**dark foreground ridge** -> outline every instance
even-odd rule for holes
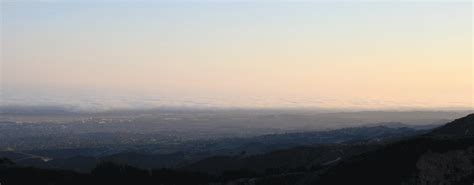
[[[474,114],[471,114],[467,116],[456,120],[452,122],[440,127],[433,130],[430,134],[433,135],[438,136],[459,137],[474,137]]]
[[[127,165],[108,162],[99,163],[90,173],[81,173],[65,170],[51,170],[22,167],[5,158],[0,159],[0,182],[5,185],[53,184],[57,185],[64,184],[70,185],[81,184],[161,184],[165,185],[226,184],[242,185],[247,184],[264,185],[269,184],[273,185],[346,184],[425,185],[423,184],[469,185],[474,182],[474,138],[472,133],[474,126],[474,113],[440,127],[427,134],[409,137],[401,140],[375,144],[360,142],[348,144],[347,143],[316,146],[305,146],[250,156],[243,155],[212,157],[179,168],[169,169],[141,169]]]
[[[390,144],[375,151],[359,155],[341,163],[322,174],[313,174],[311,182],[321,184],[408,184],[472,184],[474,181],[474,139],[472,134],[465,134],[467,130],[474,127],[474,113],[465,117],[454,121],[438,128],[423,136],[413,138]]]

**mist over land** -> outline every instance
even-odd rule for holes
[[[71,0],[38,1],[0,0],[0,185],[82,185],[86,184],[147,185],[359,185],[472,185],[474,180],[474,107],[472,45],[472,1],[423,0],[387,1],[346,0],[342,1],[192,0],[149,0],[145,1]]]
[[[0,147],[18,150],[85,147],[102,147],[110,145],[120,145],[126,143],[140,145],[172,143],[178,143],[201,140],[211,140],[229,138],[247,138],[272,134],[299,133],[333,130],[347,128],[370,127],[382,126],[398,128],[427,129],[434,128],[456,118],[461,117],[472,112],[472,110],[430,111],[352,111],[341,112],[337,110],[323,109],[286,108],[262,109],[257,108],[249,109],[197,108],[167,107],[151,109],[122,109],[92,112],[82,112],[59,107],[2,107],[0,117],[2,125]],[[50,139],[61,138],[54,142],[37,143],[40,138]],[[18,144],[17,140],[24,140]]]
[[[398,97],[393,97],[389,99],[384,99],[367,96],[355,97],[321,96],[317,94],[310,96],[302,96],[298,94],[275,95],[270,93],[265,95],[238,95],[220,94],[216,95],[202,94],[196,92],[180,93],[148,93],[130,92],[126,90],[104,90],[103,88],[83,89],[71,89],[67,90],[60,88],[15,88],[4,84],[1,94],[0,106],[4,109],[19,108],[33,108],[42,109],[46,107],[61,109],[73,112],[99,112],[119,110],[166,109],[283,109],[294,109],[292,110],[305,109],[318,112],[367,111],[440,111],[463,110],[472,110],[472,106],[469,105],[469,100],[457,102],[455,101],[437,103],[427,100],[420,99],[416,100]]]
[[[438,170],[448,172],[459,167],[460,163],[450,162],[460,156],[469,161],[471,143],[469,130],[472,126],[472,114],[468,117],[446,125],[450,121],[474,112],[472,110],[430,111],[350,111],[342,112],[324,109],[238,109],[184,108],[126,109],[88,112],[84,112],[56,107],[11,107],[2,107],[0,118],[0,157],[0,177],[8,182],[56,182],[62,184],[85,182],[96,184],[107,182],[124,183],[130,180],[142,184],[151,184],[155,182],[165,182],[165,184],[191,184],[240,183],[244,184],[255,181],[259,184],[273,184],[277,182],[309,184],[305,181],[329,184],[341,180],[333,177],[334,173],[349,175],[353,173],[344,171],[353,168],[352,163],[359,163],[361,170],[372,171],[384,162],[391,166],[403,165],[392,169],[392,172],[376,177],[366,177],[362,174],[355,173],[364,178],[359,182],[375,183],[388,179],[381,177],[396,178],[407,170],[412,170],[411,162],[392,163],[396,155],[421,157],[417,163],[429,166],[419,166],[420,173],[412,173],[413,177],[403,179],[399,182],[412,181],[445,181],[442,175],[424,176],[423,173],[429,173],[430,165],[447,164],[455,165]],[[457,175],[460,179],[470,181],[472,172],[462,169]],[[46,175],[55,179],[20,178],[18,177],[38,173]],[[436,152],[445,150],[459,152],[454,154],[448,153],[432,154],[431,148]],[[86,180],[76,176],[86,176]],[[38,170],[32,173],[27,169]],[[143,174],[137,177],[130,174]],[[455,183],[460,180],[448,180]],[[65,172],[70,175],[60,174]]]

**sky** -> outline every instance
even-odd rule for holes
[[[1,2],[1,105],[63,105],[87,108],[104,108],[179,106],[229,107],[301,107],[379,109],[400,108],[472,108],[474,104],[472,48],[472,1],[277,1],[129,1],[82,1],[78,0],[60,1],[7,1]]]

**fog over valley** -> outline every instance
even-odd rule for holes
[[[151,109],[119,110],[96,112],[76,112],[58,107],[3,107],[0,117],[0,135],[3,139],[0,143],[0,147],[7,148],[27,149],[36,148],[53,148],[58,147],[63,148],[74,147],[102,146],[126,143],[145,144],[168,143],[225,138],[250,137],[272,134],[277,134],[332,130],[344,128],[380,126],[395,127],[405,127],[417,129],[426,129],[433,128],[453,119],[467,114],[471,111],[371,111],[334,112],[334,110],[314,109],[215,109],[171,108]],[[54,142],[37,145],[38,138],[55,138],[57,137],[65,138]],[[20,143],[14,142],[16,140],[24,140]],[[30,138],[34,143],[28,143]]]
[[[0,185],[323,185],[472,185],[474,181],[474,85],[472,0],[190,0],[0,0]]]

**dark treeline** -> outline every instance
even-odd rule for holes
[[[14,163],[4,158],[0,160],[0,183],[7,185],[27,185],[31,184],[40,185],[44,184],[53,185],[72,185],[95,184],[139,184],[143,185],[152,184],[168,185],[213,184],[218,184],[238,179],[245,179],[261,177],[284,173],[294,173],[297,171],[308,171],[308,169],[269,169],[264,173],[258,173],[246,169],[221,171],[221,173],[215,174],[193,171],[189,171],[173,169],[150,169],[146,170],[127,165],[119,164],[111,162],[103,162],[98,165],[89,173],[82,173],[66,170],[61,170],[41,169],[30,167],[17,167]]]

